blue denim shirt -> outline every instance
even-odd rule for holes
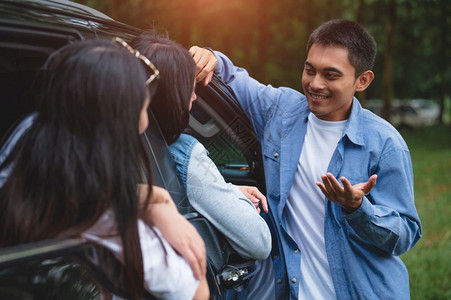
[[[325,199],[325,239],[327,255],[337,299],[410,299],[408,271],[398,256],[412,248],[422,235],[421,226],[414,202],[412,165],[408,148],[401,136],[390,124],[361,106],[354,97],[351,113],[342,136],[332,156],[328,169],[335,177],[345,176],[353,184],[367,181],[371,175],[378,174],[377,184],[364,199],[360,208],[349,214],[344,213],[339,205]],[[306,132],[309,110],[305,96],[293,89],[279,88],[261,84],[249,76],[246,70],[234,66],[230,60],[220,52],[214,52],[219,62],[215,71],[233,90],[252,123],[262,148],[266,179],[267,197],[271,210],[267,219],[279,244],[272,251],[276,285],[276,296],[281,299],[298,299],[301,251],[288,233],[283,213],[293,182]]]

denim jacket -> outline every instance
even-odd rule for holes
[[[243,257],[259,260],[267,258],[271,249],[271,236],[270,231],[265,221],[257,212],[254,206],[236,186],[226,182],[213,162],[207,155],[207,151],[197,139],[187,134],[181,134],[177,141],[170,145],[169,148],[184,186],[187,192],[188,199],[193,208],[207,219],[226,237],[232,247]]]
[[[196,144],[199,143],[197,139],[190,135],[182,133],[178,139],[172,144],[169,147],[171,154],[176,164],[176,167],[181,180],[184,187],[186,190],[187,186],[188,168],[191,155],[193,149]]]
[[[409,299],[409,282],[407,270],[398,256],[412,248],[422,235],[421,225],[414,203],[412,165],[408,148],[401,136],[390,124],[362,107],[354,97],[351,113],[343,133],[329,163],[328,171],[338,178],[344,175],[353,184],[367,181],[371,175],[378,174],[377,184],[364,198],[360,208],[349,214],[344,213],[339,205],[325,199],[325,239],[327,255],[337,299]],[[249,76],[246,70],[235,66],[224,54],[215,51],[218,62],[215,72],[233,89],[239,102],[251,121],[262,148],[266,179],[267,197],[270,209],[267,219],[273,233],[277,238],[277,247],[273,247],[272,254],[276,285],[276,296],[281,299],[298,299],[301,252],[289,234],[283,217],[286,204],[293,182],[306,132],[309,110],[305,96],[293,89],[279,88],[261,84]]]

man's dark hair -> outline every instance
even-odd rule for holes
[[[373,68],[376,55],[376,43],[374,39],[367,31],[367,30],[357,23],[351,21],[335,19],[325,23],[312,32],[307,43],[307,54],[314,43],[323,46],[341,46],[349,50],[348,58],[351,64],[355,69],[356,73],[355,76],[356,78],[365,71]]]

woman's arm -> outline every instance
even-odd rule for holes
[[[257,187],[251,186],[247,186],[239,185],[237,186],[244,195],[253,203],[256,208],[257,212],[259,213],[261,212],[260,205],[264,212],[268,213],[268,206],[266,197],[259,191]]]
[[[142,218],[149,226],[153,225],[159,229],[163,236],[174,249],[184,257],[191,267],[196,278],[200,280],[205,277],[206,271],[206,253],[204,241],[192,224],[187,221],[178,211],[170,195],[165,189],[156,186],[152,186],[152,190],[150,202],[146,210],[143,211]],[[147,194],[148,186],[141,183],[138,187],[138,191],[141,201],[145,201]]]
[[[193,300],[205,300],[210,298],[210,294],[209,287],[207,281],[208,280],[204,277],[199,283],[199,285],[195,295],[194,294]]]
[[[211,222],[229,241],[231,245],[240,255],[254,259],[264,259],[269,255],[271,248],[271,237],[269,229],[265,221],[259,215],[254,205],[240,190],[237,186],[227,183],[226,182],[213,162],[207,155],[205,148],[198,142],[192,150],[189,162],[187,176],[187,192],[190,203],[197,211]]]

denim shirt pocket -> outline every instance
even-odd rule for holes
[[[264,157],[273,161],[279,164],[280,164],[280,145],[276,145],[273,143],[269,141],[265,141],[264,146],[263,153]]]
[[[269,141],[265,141],[263,151],[264,160],[264,164],[266,179],[266,187],[268,196],[274,200],[278,201],[280,193],[280,145],[276,145],[276,144]]]

